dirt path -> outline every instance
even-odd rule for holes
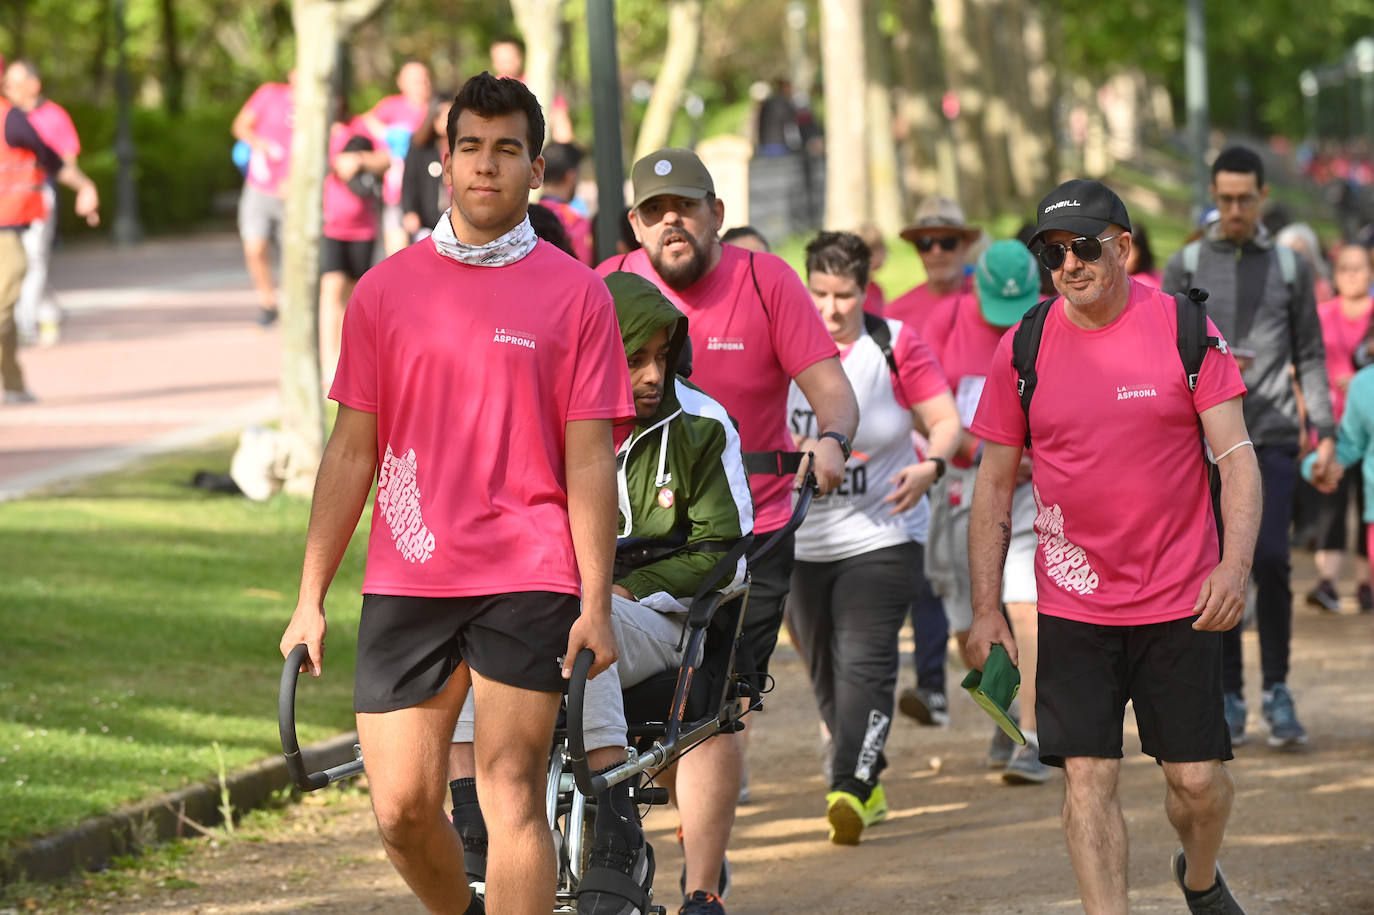
[[[903,719],[894,724],[885,783],[894,813],[853,849],[827,844],[816,746],[817,720],[798,656],[783,646],[775,662],[778,684],[751,748],[752,802],[741,808],[730,855],[736,879],[728,904],[731,915],[775,913],[1055,913],[1080,911],[1058,821],[1062,784],[1012,788],[982,766],[991,724],[961,690],[956,692],[950,729],[921,728]],[[1258,718],[1257,647],[1253,633],[1247,634],[1247,693],[1257,737],[1232,764],[1238,796],[1223,858],[1228,878],[1251,915],[1314,912],[1374,913],[1374,708],[1369,675],[1374,666],[1374,616],[1355,616],[1348,600],[1347,614],[1331,618],[1301,605],[1296,615],[1292,684],[1314,743],[1306,753],[1280,754],[1266,748]],[[421,912],[381,853],[362,791],[308,797],[273,820],[221,843],[197,842],[178,863],[128,881],[114,895],[89,899],[89,910],[123,913]],[[1162,811],[1163,778],[1128,732],[1121,793],[1131,838],[1130,875],[1132,912],[1185,912],[1166,866],[1176,843]],[[646,821],[659,860],[658,899],[676,911],[676,880],[680,867],[673,812],[659,808]]]

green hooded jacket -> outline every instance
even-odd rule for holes
[[[667,375],[662,399],[653,417],[638,421],[618,451],[619,534],[616,581],[642,602],[664,612],[681,611],[723,553],[753,529],[753,507],[738,434],[724,407],[675,373],[687,341],[687,320],[650,281],[634,274],[616,271],[605,278],[615,305],[627,357],[641,348],[660,328],[671,327]],[[744,561],[740,561],[736,578],[744,576]]]

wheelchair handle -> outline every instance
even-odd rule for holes
[[[803,483],[789,519],[784,526],[773,533],[771,537],[750,554],[748,558],[751,563],[757,562],[770,553],[787,536],[796,531],[804,521],[814,497],[819,494],[819,485],[814,473],[815,454],[807,451],[802,458],[804,470]]]
[[[307,660],[308,646],[302,643],[294,647],[285,659],[279,687],[278,702],[278,719],[280,740],[288,773],[293,784],[304,792],[313,791],[362,772],[363,764],[360,758],[317,772],[308,772],[301,754],[296,732],[294,703],[301,664]]]
[[[568,687],[566,728],[569,758],[568,762],[578,789],[583,794],[591,798],[606,788],[604,777],[592,776],[586,756],[583,718],[587,678],[595,658],[594,652],[589,648],[582,648],[575,658]]]

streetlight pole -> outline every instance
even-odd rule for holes
[[[625,175],[622,144],[619,72],[617,58],[614,0],[587,0],[588,39],[593,115],[598,211],[595,224],[596,255],[598,262],[614,254],[620,234],[620,218],[624,203],[623,183]]]
[[[1357,40],[1353,46],[1354,60],[1360,83],[1361,120],[1362,132],[1366,140],[1374,140],[1374,38],[1364,36]]]
[[[1311,69],[1304,69],[1300,75],[1299,80],[1299,88],[1304,100],[1307,142],[1309,146],[1315,146],[1318,130],[1318,97],[1320,86],[1318,79]]]
[[[1205,160],[1208,144],[1209,123],[1205,17],[1204,0],[1187,0],[1186,23],[1185,71],[1187,119],[1192,165],[1194,200],[1193,216],[1196,223],[1207,206],[1209,178],[1208,164]]]
[[[136,244],[143,238],[138,208],[137,187],[134,172],[136,153],[131,130],[131,88],[128,68],[127,49],[126,0],[114,0],[113,7],[117,61],[115,79],[117,110],[115,149],[117,165],[116,194],[116,210],[113,232],[115,243],[125,247]]]

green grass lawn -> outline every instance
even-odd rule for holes
[[[230,445],[213,450],[160,459],[131,471],[95,480],[72,491],[0,504],[0,725],[0,855],[6,843],[47,832],[113,808],[217,775],[219,743],[226,769],[234,770],[279,752],[274,701],[281,667],[277,644],[294,605],[309,506],[306,501],[279,496],[266,503],[198,491],[186,485],[196,468],[227,468]],[[341,568],[328,604],[330,628],[324,678],[303,688],[299,705],[302,744],[351,729],[352,672],[366,527],[364,522]]]

